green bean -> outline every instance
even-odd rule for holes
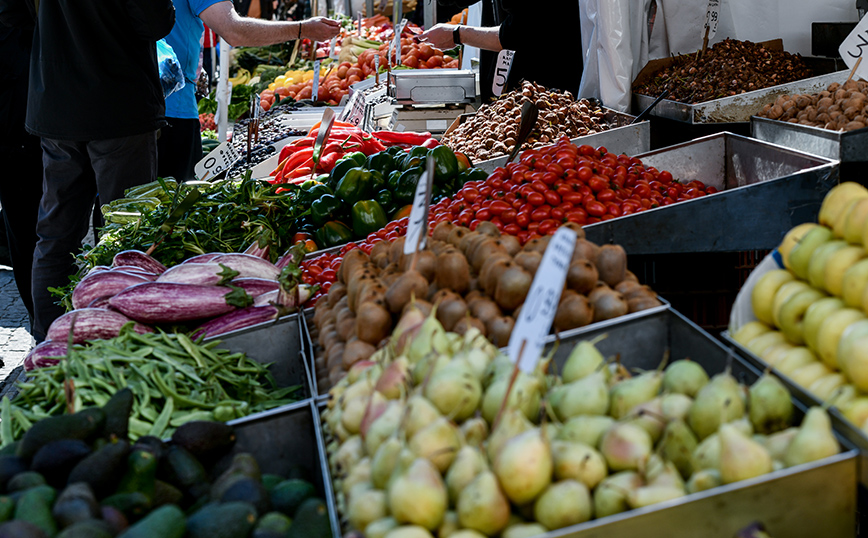
[[[149,435],[159,437],[163,434],[167,427],[174,408],[174,399],[168,398],[164,407],[150,430]]]
[[[150,432],[152,425],[139,419],[134,417],[130,417],[129,422],[129,430],[133,435],[137,437],[141,437],[146,435]]]
[[[166,395],[167,399],[172,398],[175,404],[184,405],[192,407],[198,407],[208,409],[215,407],[215,405],[193,400],[182,396],[173,390],[161,379],[159,375],[155,374],[152,377],[154,382],[162,393]]]
[[[14,441],[12,430],[12,416],[11,403],[8,396],[4,396],[0,402],[0,443],[2,446],[6,446]]]
[[[187,336],[183,334],[178,334],[177,339],[180,344],[195,361],[200,368],[204,368],[205,364],[202,356]]]

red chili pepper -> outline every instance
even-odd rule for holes
[[[320,159],[320,161],[317,166],[317,170],[323,172],[329,172],[333,169],[337,162],[339,160],[345,155],[345,151],[334,151],[329,153]]]
[[[431,132],[417,132],[407,131],[403,132],[385,131],[376,131],[371,134],[378,139],[392,143],[404,143],[416,145],[421,145],[431,138]]]
[[[280,161],[279,165],[268,175],[272,176],[275,176],[284,169],[285,166],[289,159],[288,160],[288,157],[284,158],[281,158]]]
[[[294,147],[288,144],[281,149],[278,160],[281,162],[285,161],[285,160],[293,151]]]
[[[429,138],[428,140],[421,144],[421,146],[426,148],[431,149],[441,144],[434,138]]]
[[[313,154],[313,148],[311,147],[295,152],[286,164],[285,169],[291,171],[299,167],[303,163],[307,160],[311,158]]]
[[[288,182],[293,183],[297,183],[293,180],[300,178],[305,178],[310,175],[312,170],[311,166],[303,166],[296,169],[286,174],[285,178]],[[310,165],[314,164],[313,163],[312,158],[310,161]]]

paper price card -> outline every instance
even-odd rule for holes
[[[859,65],[854,74],[854,78],[861,78],[868,81],[868,61],[861,59],[868,51],[868,17],[863,17],[854,29],[842,43],[839,49],[839,53],[847,66],[852,70],[858,61]]]
[[[332,59],[339,59],[339,57],[335,50],[336,49],[336,45],[337,35],[330,40],[329,53],[329,58]]]
[[[518,361],[518,368],[527,373],[532,373],[544,348],[545,340],[549,333],[565,283],[568,270],[577,239],[576,233],[568,228],[560,228],[552,237],[544,254],[511,335],[508,346],[508,355],[514,364]]]
[[[194,171],[197,178],[203,181],[218,175],[229,168],[240,156],[229,142],[223,142],[206,155],[200,162],[196,164]]]
[[[504,49],[499,52],[496,63],[492,86],[492,92],[494,96],[499,97],[503,92],[506,86],[514,55],[514,51],[508,49]]]
[[[364,91],[355,91],[347,103],[341,115],[341,121],[347,122],[357,126],[359,126],[364,118],[365,107],[366,103]]]
[[[427,240],[428,220],[428,214],[430,202],[431,189],[430,187],[434,173],[434,163],[433,158],[428,156],[426,169],[422,174],[417,185],[408,225],[404,246],[404,255],[410,255],[419,250],[424,249]]]
[[[706,20],[703,29],[703,36],[706,28],[708,29],[708,40],[712,39],[716,33],[719,21],[719,16],[720,0],[709,0],[706,15]]]

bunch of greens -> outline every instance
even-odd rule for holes
[[[229,120],[234,121],[243,116],[249,109],[251,96],[256,92],[256,87],[245,85],[237,85],[232,87],[232,92],[228,108],[228,116]],[[208,97],[200,100],[197,106],[199,114],[210,113],[215,114],[217,110],[216,89]]]

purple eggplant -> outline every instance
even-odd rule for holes
[[[279,293],[279,289],[264,293],[254,296],[254,306],[263,306],[276,303]]]
[[[95,298],[106,296],[112,296],[130,286],[149,281],[140,275],[118,271],[100,271],[88,275],[79,282],[73,291],[71,300],[74,309],[86,308]]]
[[[110,305],[110,300],[113,295],[99,297],[91,301],[87,306],[88,308],[112,309]]]
[[[146,323],[169,323],[211,318],[233,311],[236,307],[229,303],[232,299],[229,294],[236,295],[237,291],[228,287],[166,282],[149,282],[126,288],[110,300],[110,305],[130,318]]]
[[[190,284],[211,285],[217,285],[232,275],[226,275],[224,268],[215,263],[185,263],[172,267],[157,277],[157,282],[170,282]]]
[[[24,369],[27,371],[42,367],[51,366],[57,364],[61,358],[65,358],[68,351],[68,347],[66,342],[46,340],[33,348],[27,355],[24,360]]]
[[[254,306],[260,306],[270,304],[280,307],[285,311],[294,311],[297,305],[303,305],[308,301],[315,291],[313,287],[307,284],[299,284],[297,287],[297,295],[291,290],[283,292],[279,289],[254,296]]]
[[[136,275],[142,277],[148,281],[152,281],[156,280],[159,275],[158,274],[146,271],[136,266],[119,266],[111,269],[111,271],[116,272],[123,272]]]
[[[275,320],[278,318],[278,309],[270,305],[264,306],[252,306],[234,311],[209,321],[200,326],[194,331],[193,336],[197,337],[204,334],[207,337],[211,337]]]
[[[232,281],[232,284],[245,290],[250,296],[255,298],[260,295],[277,290],[280,285],[276,280],[272,280],[260,278],[238,278]]]
[[[136,250],[127,250],[118,253],[114,256],[112,265],[116,267],[130,265],[139,267],[147,272],[158,274],[164,273],[167,269],[164,265],[146,253]]]
[[[264,248],[259,247],[258,241],[254,241],[244,252],[246,254],[255,256],[263,259],[268,260],[269,258],[270,245],[266,244]]]
[[[230,253],[221,255],[213,259],[210,263],[221,263],[239,272],[238,278],[245,278],[249,277],[262,278],[273,280],[277,280],[281,271],[273,264],[256,256],[240,253]]]
[[[92,267],[85,276],[89,276],[96,273],[103,271],[108,271],[112,269],[111,267],[100,265]]]
[[[291,247],[280,257],[276,263],[276,267],[282,270],[290,264],[294,265],[298,265],[304,258],[303,254],[295,247]]]
[[[221,255],[223,253],[206,253],[204,254],[198,255],[188,259],[182,262],[182,264],[193,263],[206,263],[210,262],[214,258]]]
[[[74,328],[73,343],[79,344],[88,340],[101,339],[109,339],[118,336],[122,327],[133,320],[121,313],[109,310],[93,308],[83,308],[66,313],[55,320],[50,326],[46,335],[48,340],[52,340],[66,342],[74,320]],[[152,328],[136,323],[133,329],[139,333],[153,332]],[[146,285],[151,283],[139,284]]]

